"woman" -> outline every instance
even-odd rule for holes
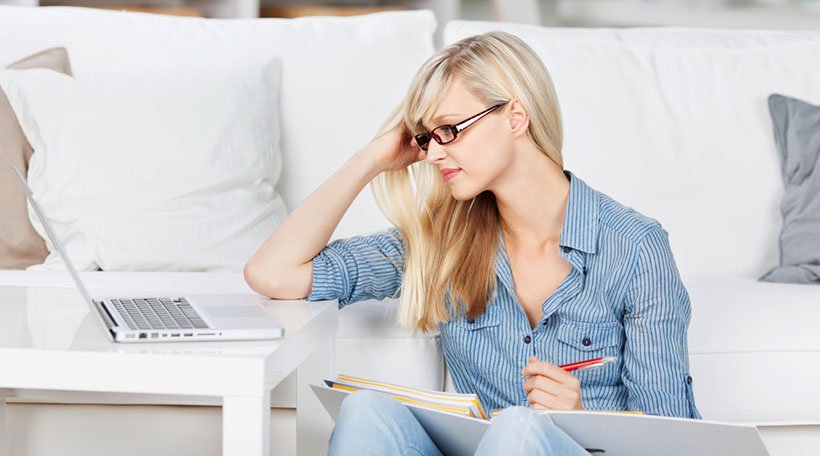
[[[424,331],[438,329],[456,391],[477,393],[486,410],[503,409],[481,442],[479,453],[588,454],[537,410],[634,410],[670,416],[701,418],[694,402],[688,367],[686,332],[690,316],[689,297],[677,270],[665,231],[659,223],[597,191],[563,167],[560,108],[549,73],[532,49],[513,35],[495,32],[464,39],[440,51],[421,66],[403,103],[376,138],[357,153],[283,222],[245,267],[245,277],[255,291],[279,299],[339,300],[340,307],[361,300],[400,296],[399,323]],[[438,454],[438,450],[405,406],[382,394],[354,393],[345,400],[329,445],[333,454]],[[326,245],[335,227],[358,193],[370,181],[377,204],[395,227],[383,233],[337,240]],[[616,356],[616,363],[594,370],[566,372],[559,365],[604,356]]]

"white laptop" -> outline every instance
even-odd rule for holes
[[[52,228],[21,172],[14,166],[14,171],[23,186],[26,195],[52,243],[65,263],[78,288],[101,324],[110,340],[129,343],[221,340],[260,340],[281,338],[284,334],[284,329],[278,321],[266,313],[260,305],[268,299],[258,295],[246,294],[163,296],[101,297],[92,298]]]

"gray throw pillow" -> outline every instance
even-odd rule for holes
[[[780,236],[780,266],[774,268],[761,277],[760,281],[793,283],[820,284],[820,107],[799,100],[778,94],[771,94],[768,99],[769,110],[773,121],[775,141],[778,149],[785,190],[781,206],[783,224]]]

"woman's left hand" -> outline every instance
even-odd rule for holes
[[[551,363],[544,361],[539,361],[537,357],[530,356],[527,364],[521,372],[523,376],[528,377],[523,386],[532,409],[537,410],[579,410],[583,409],[581,397],[580,381],[572,374]]]

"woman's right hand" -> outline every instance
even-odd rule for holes
[[[427,154],[419,148],[415,140],[402,121],[399,124],[383,134],[375,138],[366,146],[364,150],[378,161],[382,171],[391,171],[404,169],[414,163],[424,159]]]

